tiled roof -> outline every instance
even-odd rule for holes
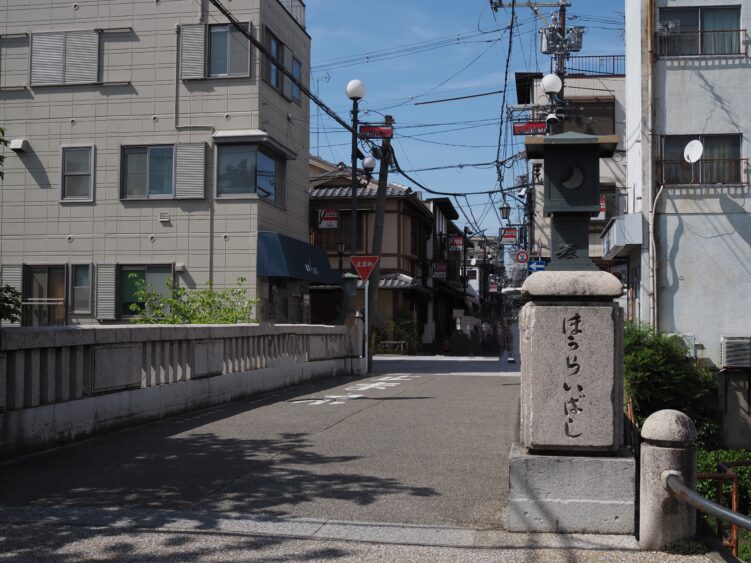
[[[320,185],[310,189],[310,198],[352,198],[351,186],[332,185],[333,186]],[[401,185],[390,183],[386,189],[386,197],[405,197],[412,193],[411,189]],[[358,189],[357,196],[363,198],[376,198],[377,187],[366,187]]]

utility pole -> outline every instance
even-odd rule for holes
[[[464,296],[466,299],[468,281],[467,268],[467,239],[470,233],[469,227],[465,226],[463,232],[464,235],[463,240],[463,282]]]
[[[376,256],[381,256],[383,236],[385,208],[389,166],[391,158],[391,139],[387,137],[383,139],[381,148],[382,152],[379,169],[378,187],[376,197],[375,215],[371,255]],[[370,278],[375,281],[368,286],[368,316],[370,325],[378,312],[378,284],[380,277],[381,259],[376,264]],[[394,120],[391,115],[386,115],[384,121],[387,127],[393,126]],[[369,369],[372,361],[372,354],[368,360]]]
[[[562,0],[559,7],[558,24],[558,30],[559,36],[564,39],[558,44],[556,58],[556,75],[560,78],[562,86],[558,96],[562,99],[564,99],[564,90],[565,84],[564,80],[565,76],[565,67],[568,51],[565,40],[566,36],[566,12],[567,2]]]

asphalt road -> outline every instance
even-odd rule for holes
[[[0,507],[7,521],[30,522],[43,518],[111,526],[116,511],[128,511],[142,522],[168,524],[186,514],[199,515],[203,527],[210,528],[225,515],[272,519],[311,519],[496,529],[502,527],[508,450],[518,434],[519,377],[494,358],[409,358],[377,359],[370,377],[323,380],[147,425],[0,465]],[[12,534],[0,538],[0,554],[13,546]]]

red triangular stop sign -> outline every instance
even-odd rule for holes
[[[350,258],[352,265],[362,280],[366,281],[369,277],[381,257],[377,256],[354,256]]]

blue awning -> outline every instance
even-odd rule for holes
[[[326,251],[320,247],[274,232],[260,231],[258,235],[257,272],[258,277],[276,277],[297,279],[320,284],[340,284],[339,274],[331,269]]]

